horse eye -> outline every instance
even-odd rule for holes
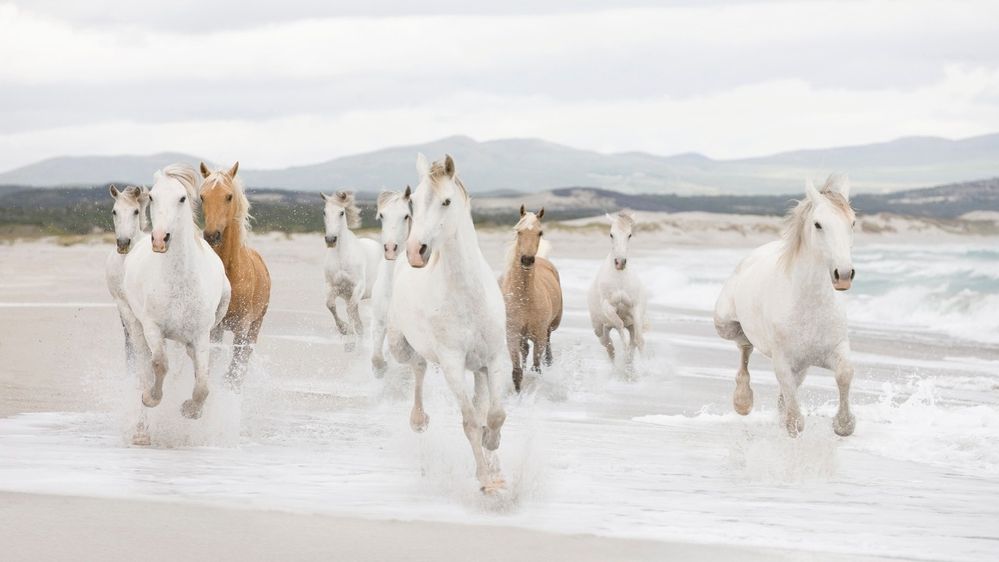
[[[233,196],[232,194],[228,194],[226,198],[227,203],[228,202],[231,202],[233,198]]]
[[[139,215],[139,211],[138,210],[134,210],[133,214],[134,216],[138,216]]]
[[[345,211],[341,211],[339,214],[340,216],[344,216],[345,215]]]
[[[115,217],[117,214],[116,210],[113,210],[112,213]]]
[[[404,220],[408,220],[410,219],[410,215],[408,213],[404,218]]]
[[[539,231],[539,237],[542,237],[543,235],[543,231]]]
[[[181,197],[179,202],[182,203],[184,203],[186,200],[186,196],[182,196],[184,197]]]
[[[629,234],[628,238],[631,239],[633,235],[634,234]]]
[[[815,222],[814,224],[815,228],[821,230],[822,228],[821,224],[819,222]]]
[[[613,233],[610,233],[610,238],[613,239],[614,237]]]
[[[382,220],[382,215],[380,212],[378,215],[377,213],[376,219],[380,221]]]
[[[149,195],[149,201],[152,202],[153,200],[153,199],[152,195]]]
[[[445,199],[443,203],[443,206],[447,207],[448,206],[451,204],[451,199],[449,198],[447,199]]]

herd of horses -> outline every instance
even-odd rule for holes
[[[385,354],[412,370],[415,382],[410,424],[414,431],[424,431],[430,422],[421,398],[428,363],[438,364],[460,407],[462,425],[475,459],[477,480],[485,493],[504,488],[497,451],[506,414],[502,403],[509,379],[520,393],[526,367],[536,371],[553,363],[551,336],[563,319],[562,287],[543,228],[544,209],[530,213],[523,205],[499,280],[480,250],[471,214],[470,197],[450,155],[432,163],[421,154],[417,159],[417,188],[382,192],[377,199],[380,241],[355,235],[361,213],[352,191],[324,195],[327,305],[349,351],[365,333],[359,303],[370,299],[373,373],[381,378],[389,365]],[[239,389],[268,308],[271,281],[264,259],[246,243],[251,209],[236,166],[212,171],[202,162],[200,170],[178,163],[155,172],[152,187],[110,188],[117,249],[107,258],[107,282],[122,319],[129,372],[138,373],[144,406],[158,406],[168,368],[165,340],[183,343],[194,364],[195,382],[191,398],[182,404],[183,416],[198,419],[209,391],[210,356],[219,349],[225,329],[233,333],[233,351],[224,382]],[[832,369],[839,388],[840,406],[832,426],[838,435],[851,435],[855,424],[847,402],[852,375],[844,309],[834,292],[849,289],[855,273],[851,261],[854,215],[849,203],[849,186],[844,177],[831,176],[820,190],[808,184],[805,198],[790,212],[782,238],[757,249],[738,266],[718,297],[714,320],[718,335],[737,344],[742,354],[733,402],[736,412],[747,415],[754,404],[747,364],[754,348],[772,359],[780,388],[778,407],[788,432],[794,437],[805,428],[796,395],[809,365]],[[589,289],[588,304],[593,331],[613,362],[616,350],[610,333],[616,332],[625,350],[624,364],[630,368],[644,345],[647,288],[628,264],[629,243],[637,227],[635,215],[622,211],[608,216],[611,250]],[[139,421],[133,443],[149,445],[148,429]],[[474,376],[471,390],[465,380],[468,370]],[[337,308],[343,300],[345,317]]]

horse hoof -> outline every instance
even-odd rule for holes
[[[502,476],[496,476],[480,487],[480,491],[485,495],[494,495],[506,490],[506,482]]]
[[[415,413],[415,411],[411,416],[410,423],[412,431],[419,433],[426,431],[429,423],[429,416],[424,412]]]
[[[753,407],[754,397],[752,389],[747,387],[743,392],[738,387],[735,393],[733,401],[734,408],[737,413],[744,416],[749,414]]]
[[[140,447],[147,447],[151,445],[151,441],[150,436],[146,433],[136,433],[132,438],[132,445]]]
[[[804,430],[804,419],[799,415],[797,416],[788,416],[785,423],[789,436],[796,439]]]
[[[372,359],[372,370],[375,377],[380,379],[383,378],[387,370],[387,362],[383,359]]]
[[[182,405],[181,411],[183,416],[189,419],[196,419],[200,418],[202,411],[202,403],[196,402],[193,400],[186,400]]]
[[[155,396],[149,391],[144,391],[142,397],[142,401],[143,405],[150,408],[155,407],[161,402],[162,396],[162,392]]]
[[[833,424],[834,432],[838,435],[843,437],[853,435],[855,428],[855,416],[851,414],[844,416],[838,416],[834,419]]]

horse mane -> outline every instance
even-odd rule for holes
[[[427,177],[431,180],[432,187],[436,190],[442,180],[449,179],[443,159],[432,163]],[[469,194],[463,183],[455,172],[451,178],[463,196],[467,203],[470,199]]]
[[[380,192],[377,199],[376,208],[379,213],[386,207],[398,200],[403,199],[403,193],[398,191],[383,190],[385,191]]]
[[[517,233],[525,227],[525,220],[529,217],[536,217],[536,214],[530,212],[523,215],[513,229],[514,235],[510,241],[506,244],[505,258],[509,265],[514,265],[518,258],[516,255],[517,237]],[[549,257],[551,250],[551,244],[546,238],[541,238],[536,255],[546,259]],[[540,225],[540,219],[537,219],[539,223]]]
[[[786,270],[797,258],[801,252],[805,242],[806,222],[815,207],[814,201],[807,197],[798,201],[785,217],[782,235],[783,245],[783,251],[780,257],[780,262]],[[847,198],[842,195],[841,191],[848,181],[845,175],[839,174],[831,174],[819,190],[820,194],[839,211],[852,220],[855,215],[855,211]]]
[[[347,224],[349,229],[354,229],[361,226],[361,211],[356,202],[356,197],[354,191],[337,191],[333,197],[336,203],[343,207],[346,213]]]
[[[246,240],[247,235],[251,228],[250,222],[253,218],[250,212],[251,206],[245,191],[245,186],[243,180],[238,176],[234,176],[230,178],[233,191],[233,202],[235,206],[235,218],[239,228],[240,240]],[[219,169],[211,173],[204,181],[201,188],[202,192],[210,182],[217,182],[229,176]]]
[[[618,212],[616,216],[617,220],[622,222],[626,226],[633,229],[637,222],[636,218],[633,212],[627,209],[623,209]]]
[[[194,215],[196,215],[200,208],[200,198],[201,176],[191,165],[178,163],[169,165],[158,171],[157,174],[161,176],[177,180],[185,189],[187,193],[187,199],[191,206]]]

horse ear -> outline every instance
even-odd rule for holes
[[[813,202],[817,202],[821,200],[821,195],[814,185],[811,179],[806,179],[806,188],[805,190],[807,198]]]
[[[520,208],[520,216],[523,217],[524,217],[526,213],[526,209],[524,204],[522,204]]]
[[[604,215],[609,223],[613,224],[614,222],[614,218],[610,215],[608,213],[604,213],[606,214]]]
[[[455,164],[453,158],[450,154],[445,154],[444,164],[445,172],[449,178],[453,178],[455,174]]]
[[[411,188],[408,184],[402,198],[406,199],[404,200],[408,200],[411,198],[412,192]]]
[[[202,161],[200,164],[200,172],[203,178],[207,178],[210,174],[210,171],[206,164]]]
[[[109,186],[109,192],[111,196],[113,199],[117,199],[120,193],[116,186],[112,184],[112,185]]]
[[[545,212],[543,206],[536,215],[539,220],[543,218]]]
[[[323,200],[324,201],[330,200],[329,199],[330,197],[325,194],[321,192],[319,193]]]
[[[849,202],[851,186],[847,176],[837,174],[832,177],[830,181],[837,191]]]
[[[237,173],[239,165],[239,161],[236,161],[232,167],[228,172],[229,177],[235,177]]]
[[[149,202],[149,189],[143,185],[139,190],[137,198],[141,205]]]
[[[418,153],[416,162],[416,166],[417,172],[420,178],[424,178],[429,174],[430,166],[429,162],[424,154]]]

